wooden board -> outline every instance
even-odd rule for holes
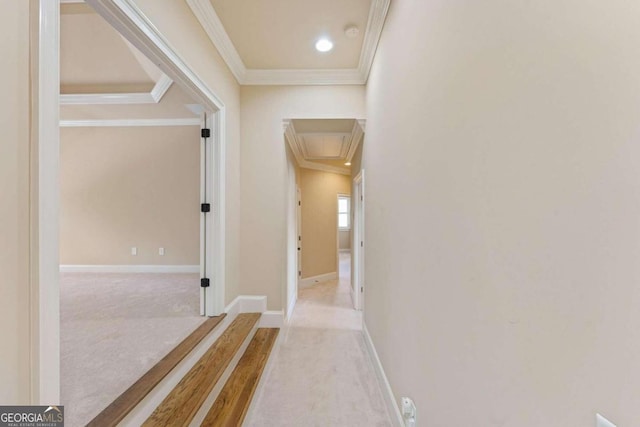
[[[115,426],[139,403],[147,396],[149,392],[163,380],[169,372],[189,354],[224,318],[225,314],[220,315],[222,316],[212,317],[207,319],[186,338],[123,393],[93,419],[88,425],[92,427],[110,427]]]
[[[145,422],[143,426],[155,426],[159,427],[174,426],[188,426],[200,407],[215,385],[246,338],[250,333],[260,318],[261,313],[244,313],[238,315],[227,329],[177,385]]]
[[[207,427],[234,427],[241,426],[246,414],[261,376],[279,332],[278,328],[260,328],[257,332],[210,410],[200,426]]]

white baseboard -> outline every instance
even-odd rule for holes
[[[265,296],[239,295],[230,303],[225,307],[224,311],[227,315],[241,313],[264,313],[267,308],[267,297]]]
[[[264,328],[284,328],[284,313],[281,309],[277,311],[267,311],[263,312],[259,323],[259,327]]]
[[[60,265],[60,272],[100,273],[200,273],[200,265]]]
[[[297,293],[296,291],[296,296],[295,294],[289,303],[287,310],[287,312],[286,321],[289,322],[290,321],[293,314],[294,309],[297,302]]]
[[[324,274],[301,279],[299,283],[299,287],[302,288],[308,287],[314,285],[314,284],[332,280],[338,279],[337,272],[332,272]]]
[[[405,425],[400,409],[397,404],[397,402],[383,368],[370,335],[365,324],[363,324],[363,333],[366,346],[374,366],[374,369],[380,385],[388,414],[394,426],[399,427],[404,427]]]

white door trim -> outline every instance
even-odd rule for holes
[[[31,19],[38,28],[37,42],[31,44],[32,70],[32,102],[37,108],[32,117],[30,222],[31,226],[30,257],[31,331],[31,377],[30,398],[32,404],[60,404],[60,370],[59,249],[58,245],[59,223],[58,219],[59,211],[58,185],[59,167],[59,23],[59,5],[57,1],[41,0],[33,3],[30,11]]]
[[[224,309],[225,266],[225,199],[226,117],[226,110],[223,102],[198,76],[172,47],[156,27],[137,6],[133,0],[86,0],[90,5],[111,25],[124,37],[150,59],[168,76],[193,98],[202,104],[207,113],[207,122],[212,131],[210,142],[213,148],[210,153],[213,167],[211,193],[213,224],[210,236],[213,240],[211,244],[213,248],[208,254],[208,260],[214,267],[207,269],[211,284],[207,291],[206,316],[220,315]]]
[[[60,401],[59,248],[58,224],[59,206],[59,49],[59,24],[60,20],[59,1],[39,0],[31,11],[34,23],[38,26],[38,39],[32,45],[33,69],[32,92],[37,111],[33,118],[31,216],[32,237],[30,245],[31,295],[31,404],[60,404]],[[131,0],[88,0],[87,2],[119,32],[144,54],[158,64],[162,71],[181,86],[190,96],[202,104],[211,119],[215,158],[214,163],[213,202],[214,224],[213,257],[209,257],[214,266],[211,287],[214,297],[207,307],[207,316],[221,314],[224,310],[225,258],[225,151],[226,140],[225,105],[171,47],[164,37]]]
[[[352,297],[355,309],[360,310],[364,310],[364,268],[365,246],[360,242],[364,242],[364,195],[365,191],[364,174],[364,168],[355,177],[353,181],[353,196],[352,200],[353,218],[352,230],[353,234],[352,253],[353,254],[352,265],[353,274]]]

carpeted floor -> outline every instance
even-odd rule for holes
[[[118,274],[62,273],[61,278],[61,385],[62,403],[65,407],[66,425],[70,427],[83,426],[164,356],[205,319],[199,316],[199,279],[197,274]]]
[[[262,389],[255,398],[255,408],[244,426],[250,427],[297,427],[301,426],[362,427],[387,427],[392,425],[388,415],[372,363],[367,352],[362,333],[362,313],[353,309],[350,293],[350,254],[340,254],[340,271],[339,280],[319,283],[300,291],[298,301],[288,329],[284,330],[281,344],[275,349]]]

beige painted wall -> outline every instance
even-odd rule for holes
[[[242,294],[267,295],[269,310],[279,310],[283,308],[284,292],[286,282],[287,190],[287,160],[283,137],[283,118],[364,118],[364,86],[243,86],[241,90],[241,118],[242,122],[241,167],[241,262],[240,285]]]
[[[349,250],[351,247],[351,230],[340,230],[338,234],[339,242],[339,249],[344,250]]]
[[[131,264],[199,265],[200,219],[200,128],[196,126],[185,127],[61,128],[60,173],[60,264],[120,265]],[[137,257],[130,254],[131,247],[138,247]],[[157,254],[160,247],[165,249],[164,257]]]
[[[0,128],[3,134],[0,146],[0,235],[3,243],[0,249],[0,336],[2,340],[0,347],[0,404],[28,404],[30,390],[29,355],[30,341],[29,320],[30,316],[29,277],[29,185],[29,141],[30,137],[29,102],[29,1],[10,2],[3,2],[0,17],[0,49],[3,59],[0,69]]]
[[[300,171],[300,185],[302,197],[302,277],[306,278],[337,271],[337,194],[349,194],[350,186],[350,176],[303,168]]]
[[[620,426],[640,426],[640,238],[640,25],[640,3],[624,1],[543,0],[528,2],[462,0],[442,2],[392,2],[367,89],[367,131],[364,161],[366,172],[366,252],[365,320],[396,396],[412,396],[429,426],[593,426],[597,410]]]
[[[135,0],[136,4],[161,32],[182,58],[224,103],[226,110],[226,136],[227,140],[226,151],[226,225],[225,229],[226,245],[226,271],[225,298],[227,304],[240,294],[239,259],[240,195],[240,92],[238,84],[185,1],[165,0]]]

